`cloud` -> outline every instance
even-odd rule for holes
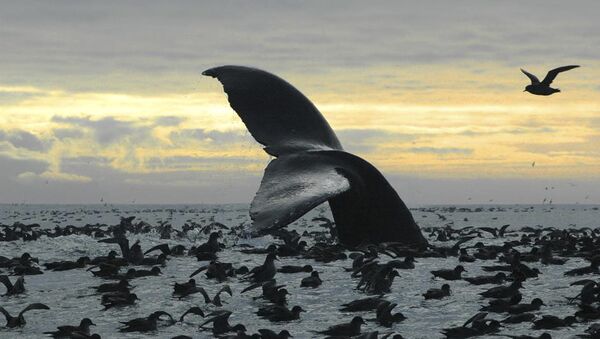
[[[441,155],[454,154],[463,154],[468,155],[473,153],[473,149],[469,148],[463,148],[441,147],[413,147],[407,149],[408,152],[415,153],[428,153]]]
[[[191,140],[197,140],[217,146],[227,144],[243,143],[254,142],[252,137],[248,132],[242,131],[224,131],[200,129],[184,129],[182,130],[174,131],[170,133],[170,139],[174,142],[183,142]]]
[[[15,82],[25,79],[87,90],[100,86],[109,87],[132,88],[131,84],[151,90],[197,78],[200,70],[218,63],[234,63],[255,65],[278,71],[320,71],[338,67],[356,67],[421,63],[440,63],[458,61],[497,61],[516,63],[539,62],[541,54],[548,60],[596,60],[600,46],[599,24],[595,15],[600,9],[596,0],[581,1],[576,8],[560,1],[544,1],[544,11],[539,11],[539,3],[451,2],[427,1],[423,3],[380,1],[373,5],[358,1],[310,2],[301,7],[294,3],[261,1],[244,4],[229,2],[182,2],[176,7],[157,1],[149,1],[147,6],[141,7],[136,2],[100,3],[92,7],[67,1],[55,1],[51,3],[19,2],[4,5],[1,17],[3,38],[0,42],[0,71],[6,81]],[[161,27],[161,31],[148,35],[156,27]],[[165,76],[157,81],[157,75]]]
[[[41,173],[29,172],[29,171],[18,174],[17,179],[20,181],[32,183],[33,182],[45,181],[64,182],[77,182],[84,183],[91,182],[92,178],[84,176],[74,174],[57,172],[47,171]]]
[[[75,139],[80,138],[84,136],[84,132],[79,129],[71,128],[56,128],[52,131],[54,135],[54,136],[59,139],[68,139],[66,138]]]
[[[265,161],[254,158],[235,156],[196,157],[192,156],[172,156],[159,158],[157,157],[150,158],[145,160],[144,164],[148,170],[166,170],[170,171],[179,170],[199,170],[203,171],[208,170],[231,170],[233,168],[239,169],[254,165],[257,167],[261,167],[266,166]]]
[[[177,126],[179,125],[186,120],[185,118],[176,116],[163,116],[155,119],[155,124],[161,126]]]
[[[0,141],[7,141],[11,143],[14,147],[26,149],[32,151],[38,152],[42,152],[48,149],[51,143],[50,141],[44,142],[39,138],[35,135],[27,131],[21,130],[12,131],[8,132],[0,130]]]
[[[28,172],[36,174],[40,174],[48,169],[49,164],[45,161],[32,159],[23,159],[15,158],[5,155],[0,154],[0,173],[2,173],[1,177],[7,179],[11,178],[15,178],[20,174]]]
[[[415,140],[416,136],[408,134],[399,133],[381,129],[342,129],[335,132],[345,149],[351,152],[360,153],[365,153],[372,152],[382,145],[388,143],[392,143],[407,142]]]
[[[105,117],[94,121],[90,116],[84,117],[73,117],[53,116],[51,120],[52,122],[65,124],[90,129],[94,135],[96,141],[100,144],[105,145],[113,143],[124,138],[127,138],[139,140],[146,138],[150,135],[151,128],[138,122],[118,120],[114,117]]]
[[[542,134],[558,132],[556,128],[548,127],[517,127],[507,128],[503,127],[501,128],[473,129],[469,129],[462,131],[458,133],[459,135],[470,136],[492,135],[495,134],[511,134],[515,135],[526,134]]]

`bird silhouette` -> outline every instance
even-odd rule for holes
[[[531,84],[526,86],[524,92],[526,91],[532,94],[546,96],[551,95],[555,93],[560,92],[560,89],[555,88],[551,88],[550,85],[554,80],[559,73],[564,72],[570,70],[574,68],[581,67],[578,65],[571,65],[567,66],[564,66],[553,69],[548,72],[544,79],[540,82],[538,78],[534,75],[530,73],[523,69],[520,70],[531,80]]]

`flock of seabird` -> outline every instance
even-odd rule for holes
[[[142,234],[154,233],[165,239],[185,238],[194,227],[178,230],[166,225],[152,226],[144,222],[135,222],[133,217],[123,218],[118,225],[95,225],[60,227],[44,229],[35,224],[3,225],[0,229],[0,241],[33,241],[45,237],[60,237],[72,235],[88,235],[90,240],[114,245],[115,249],[105,255],[91,258],[86,256],[70,261],[42,262],[25,252],[12,258],[0,257],[1,281],[6,287],[3,298],[27,295],[26,276],[50,271],[81,270],[97,278],[98,284],[88,287],[94,291],[89,297],[96,297],[106,313],[118,308],[134,307],[149,300],[140,300],[135,293],[134,280],[141,278],[150,279],[161,274],[161,267],[165,267],[174,256],[195,258],[202,264],[189,277],[173,283],[171,294],[157,297],[175,300],[188,300],[198,295],[204,306],[194,306],[177,316],[158,309],[144,317],[122,320],[117,330],[149,335],[181,322],[196,323],[199,332],[173,337],[178,339],[211,336],[222,338],[289,338],[295,334],[290,330],[273,331],[267,328],[259,329],[257,333],[248,333],[245,323],[231,324],[228,318],[237,311],[227,309],[228,298],[250,298],[260,303],[254,314],[275,324],[302,321],[302,313],[311,311],[304,305],[289,305],[287,285],[278,283],[278,276],[289,274],[305,275],[300,284],[301,288],[318,290],[329,278],[313,268],[314,262],[332,262],[351,259],[351,267],[338,267],[365,296],[358,299],[339,302],[340,317],[348,320],[312,331],[315,338],[418,338],[418,333],[397,333],[393,329],[408,318],[386,297],[395,294],[394,280],[403,276],[403,271],[416,269],[420,258],[455,258],[456,266],[431,271],[431,279],[440,283],[439,287],[422,291],[423,299],[451,300],[455,297],[452,285],[459,281],[488,288],[479,293],[481,310],[459,326],[440,329],[445,338],[463,338],[496,335],[518,338],[552,338],[552,330],[588,322],[589,328],[580,338],[600,338],[600,327],[593,323],[600,318],[600,281],[593,278],[600,274],[600,230],[586,228],[560,229],[525,227],[516,231],[506,224],[503,228],[480,227],[430,227],[422,229],[431,243],[425,248],[417,248],[398,243],[365,244],[351,248],[338,244],[335,229],[328,228],[333,222],[322,216],[313,220],[325,226],[322,234],[296,232],[282,229],[273,231],[275,242],[265,247],[253,247],[246,244],[227,248],[220,240],[225,230],[231,236],[242,235],[243,229],[216,224],[204,228],[205,242],[188,248],[183,245],[158,245],[144,251],[138,241],[130,245],[129,238]],[[579,295],[565,296],[564,305],[571,305],[572,313],[555,315],[540,297],[524,300],[522,291],[527,288],[529,279],[543,279],[544,269],[557,269],[573,258],[582,258],[590,264],[563,271],[564,277],[572,277],[571,285],[581,287]],[[27,325],[26,318],[41,316],[53,306],[33,302],[21,310],[0,309],[6,320],[4,332]],[[100,338],[100,334],[92,332],[94,321],[84,315],[79,324],[70,324],[47,330],[44,334],[57,338]],[[222,250],[238,251],[246,255],[264,258],[261,265],[249,267],[219,260]],[[532,336],[511,336],[511,325],[530,323]],[[296,258],[297,265],[278,265],[278,258]],[[478,266],[487,274],[477,276],[468,275],[470,268]],[[368,323],[376,324],[381,330],[365,332],[361,328]],[[233,280],[247,287],[237,291],[229,287]],[[218,290],[213,296],[204,288],[210,285],[218,286]],[[487,238],[495,243],[485,244]],[[435,211],[440,216],[444,211]]]

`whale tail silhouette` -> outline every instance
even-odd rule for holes
[[[230,104],[240,117],[254,138],[263,145],[266,152],[276,157],[267,166],[258,191],[249,208],[254,230],[259,233],[286,226],[323,202],[328,201],[335,221],[340,241],[349,247],[364,243],[399,242],[404,244],[421,246],[427,243],[409,210],[380,172],[365,160],[344,151],[336,135],[318,109],[300,92],[284,80],[272,74],[258,69],[240,66],[222,66],[207,70],[202,74],[216,78],[222,83]]]

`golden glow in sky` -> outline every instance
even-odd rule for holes
[[[0,127],[0,168],[6,173],[0,184],[5,193],[0,202],[27,200],[39,193],[43,202],[57,193],[35,191],[40,182],[69,193],[81,184],[88,188],[157,186],[210,188],[201,201],[244,200],[256,186],[269,157],[251,137],[227,101],[218,81],[199,75],[204,68],[230,63],[257,66],[285,78],[310,98],[334,128],[344,148],[372,162],[387,175],[428,180],[551,180],[600,182],[600,63],[593,38],[584,39],[584,33],[598,28],[596,20],[583,14],[571,17],[557,5],[548,14],[529,16],[526,24],[517,10],[473,6],[474,16],[436,2],[428,5],[434,12],[389,3],[389,10],[332,11],[330,17],[321,17],[319,5],[300,11],[282,5],[270,7],[264,17],[290,17],[278,22],[265,22],[261,15],[232,18],[163,15],[159,8],[148,9],[148,17],[165,25],[154,26],[138,20],[135,8],[125,5],[117,11],[95,12],[84,7],[63,7],[74,18],[92,16],[90,27],[76,20],[66,22],[46,16],[39,21],[33,8],[7,8],[1,46],[6,52],[0,60]],[[519,71],[520,66],[542,78],[549,69],[566,64],[582,64],[579,68],[560,74],[552,85],[563,91],[547,98],[522,92],[529,80]],[[210,194],[241,179],[249,188],[239,199],[214,197]],[[550,37],[533,22],[556,24],[552,41],[542,43]],[[124,201],[135,195],[126,192],[114,199]],[[175,188],[167,200],[180,202]],[[415,23],[406,12],[423,19]],[[348,21],[351,12],[362,14]],[[435,16],[443,9],[449,16]],[[188,191],[183,201],[194,195]]]

